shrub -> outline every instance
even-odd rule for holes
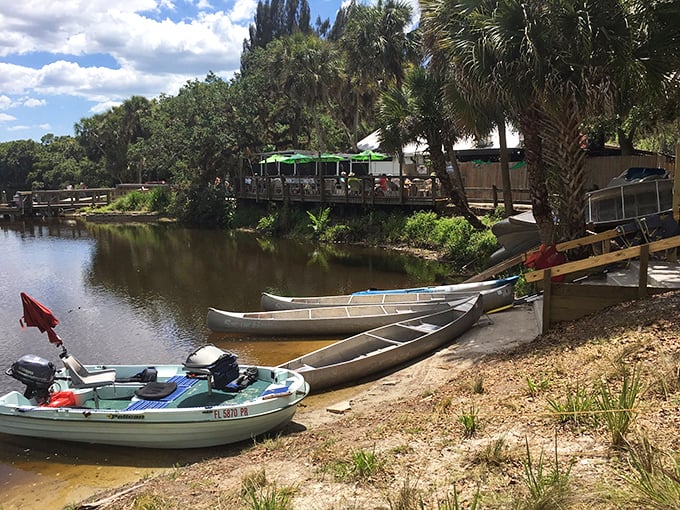
[[[434,247],[431,241],[430,234],[434,231],[437,221],[437,215],[433,212],[418,212],[407,218],[404,227],[404,240],[415,246],[426,248],[430,248]]]

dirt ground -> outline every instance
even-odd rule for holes
[[[74,508],[141,509],[229,509],[258,508],[314,510],[386,509],[454,509],[453,496],[456,492],[460,508],[470,508],[475,497],[479,497],[479,508],[645,508],[647,500],[636,493],[628,449],[614,448],[610,432],[602,420],[595,423],[561,423],[548,401],[562,402],[578,388],[620,387],[623,374],[638,366],[643,389],[633,408],[634,421],[626,436],[632,449],[648,441],[662,453],[677,457],[680,444],[680,292],[672,292],[633,303],[624,304],[574,322],[558,325],[550,334],[539,336],[531,305],[523,305],[484,318],[453,345],[390,375],[358,386],[307,398],[283,433],[253,444],[229,446],[215,457],[100,494]],[[529,481],[547,479],[556,473],[563,475],[559,495],[550,505],[536,506]],[[368,473],[359,469],[358,452],[375,461]],[[471,415],[477,430],[468,434]],[[264,506],[265,499],[280,506]]]

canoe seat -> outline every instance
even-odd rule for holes
[[[405,327],[421,332],[428,333],[433,332],[441,328],[440,327],[440,326],[433,324],[423,323],[419,325],[405,325]]]

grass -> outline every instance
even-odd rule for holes
[[[481,498],[479,485],[471,501],[461,502],[455,484],[453,486],[453,491],[445,496],[443,500],[431,501],[432,495],[428,498],[427,492],[418,489],[415,483],[412,484],[408,476],[395,496],[387,496],[387,502],[390,510],[424,510],[428,509],[445,510],[476,510]]]
[[[351,460],[341,460],[329,463],[324,467],[323,471],[331,473],[336,481],[357,481],[368,480],[383,470],[384,466],[384,461],[378,458],[374,450],[369,451],[362,449],[351,451]]]
[[[597,421],[597,396],[590,390],[581,385],[577,384],[574,386],[568,386],[564,400],[548,399],[548,405],[551,410],[556,416],[560,423],[565,424],[572,423],[578,425],[594,425]]]
[[[545,510],[566,508],[570,494],[569,482],[572,463],[564,471],[560,468],[557,450],[557,442],[555,438],[555,454],[552,469],[548,468],[544,462],[543,452],[542,450],[537,461],[532,458],[529,446],[528,439],[525,439],[526,451],[526,459],[522,462],[524,470],[523,480],[528,491],[528,495],[522,507],[526,510]]]
[[[639,496],[641,505],[659,510],[676,510],[680,501],[680,459],[677,454],[661,452],[652,446],[647,437],[642,437],[637,447],[628,443],[629,463],[633,471],[633,475],[626,477],[626,480]]]
[[[508,443],[504,436],[498,438],[487,443],[477,456],[476,460],[483,463],[489,467],[504,465],[509,459],[508,449]]]
[[[484,392],[484,381],[483,376],[479,375],[474,380],[472,384],[472,390],[474,394],[483,394]]]
[[[550,379],[546,374],[541,374],[537,380],[527,375],[525,378],[528,388],[528,392],[531,397],[537,397],[541,393],[546,390],[550,388],[552,383]]]
[[[289,487],[278,487],[274,485],[269,486],[264,468],[247,474],[241,479],[241,498],[247,510],[290,510],[292,507],[292,501],[295,490]]]
[[[471,438],[475,436],[477,432],[479,427],[478,418],[478,409],[474,405],[470,405],[468,409],[463,411],[459,417],[459,421],[463,426],[464,430],[463,437],[466,438]]]
[[[612,447],[624,447],[626,440],[626,435],[637,414],[635,407],[636,401],[642,390],[639,365],[631,369],[626,368],[622,369],[622,380],[620,389],[618,393],[606,382],[601,383],[597,401],[603,419],[610,433]]]
[[[141,494],[135,498],[133,503],[132,510],[166,510],[169,506],[169,502],[167,501],[161,496],[154,494]]]

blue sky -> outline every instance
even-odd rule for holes
[[[248,36],[248,26],[254,18],[257,0],[21,0],[23,1],[0,1],[0,142],[23,139],[39,140],[44,134],[73,135],[73,125],[81,119],[107,110],[134,95],[156,97],[163,93],[173,95],[189,80],[202,79],[211,71],[228,80],[239,67],[242,43]],[[309,0],[313,21],[319,16],[333,20],[343,0]]]

